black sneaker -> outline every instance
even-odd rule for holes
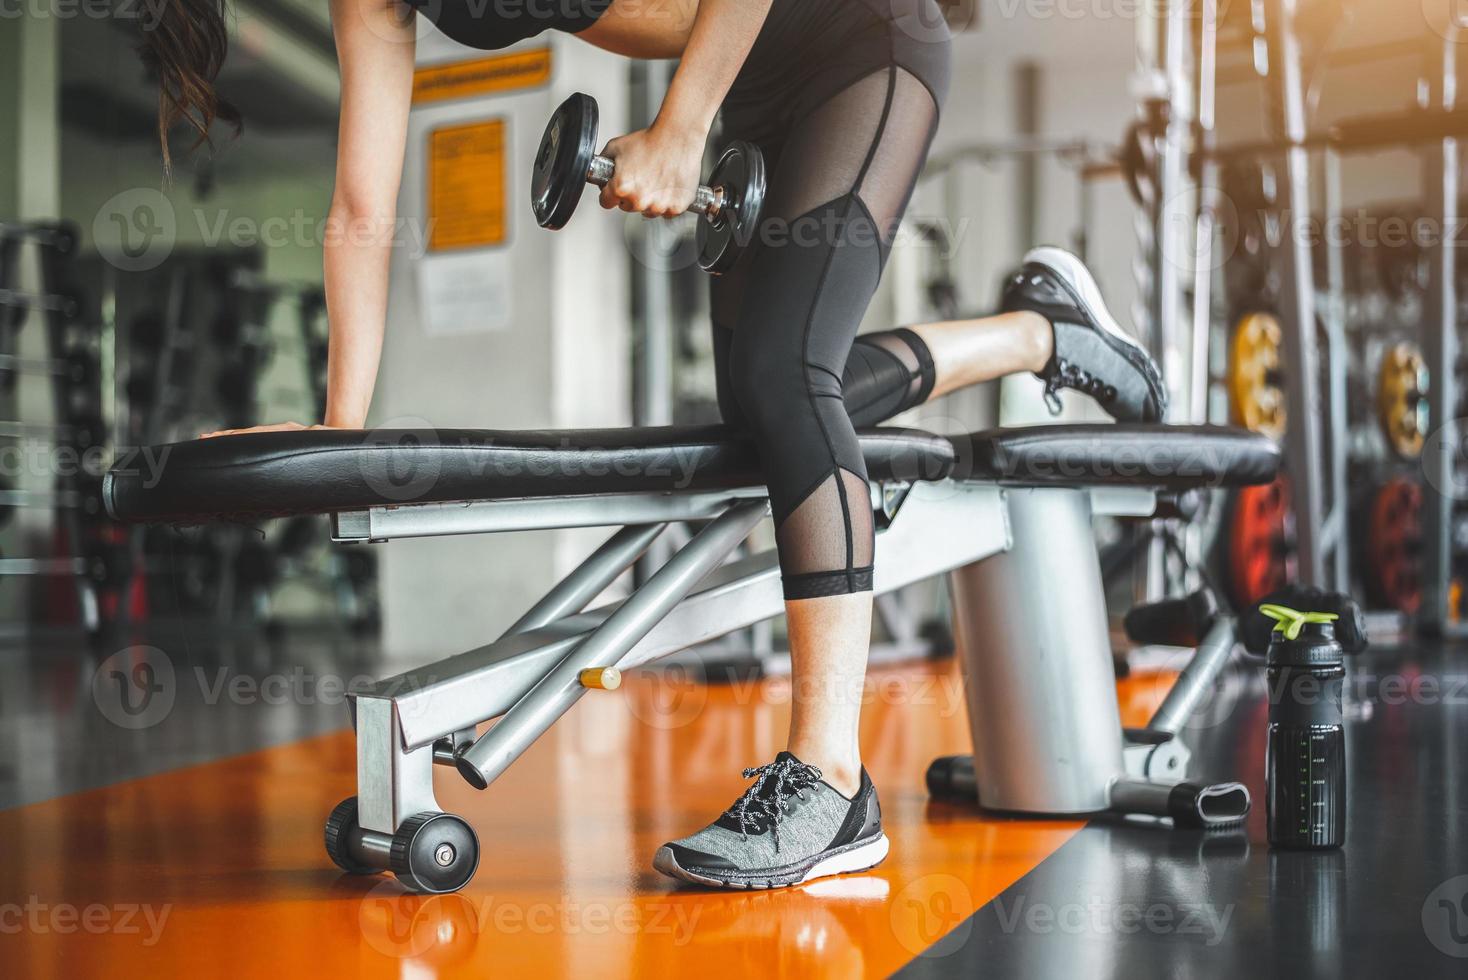
[[[860,789],[849,800],[821,779],[821,771],[782,751],[773,763],[743,772],[755,781],[718,821],[688,837],[661,846],[653,860],[654,868],[666,875],[692,883],[729,888],[764,889],[793,885],[832,875],[866,870],[880,863],[888,854],[889,842],[882,830],[877,793],[866,771],[862,771]]]
[[[1037,375],[1045,384],[1045,399],[1053,414],[1061,411],[1060,389],[1075,389],[1093,398],[1118,421],[1160,423],[1167,408],[1167,395],[1160,372],[1149,353],[1121,329],[1106,307],[1094,278],[1079,258],[1056,246],[1033,249],[1024,257],[1022,269],[1007,280],[1001,304],[1001,312],[1033,311],[1045,317],[1054,327],[1054,354],[1044,370]]]

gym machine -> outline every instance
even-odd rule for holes
[[[614,688],[620,673],[778,615],[784,610],[778,561],[772,550],[725,562],[769,511],[754,447],[721,427],[511,432],[472,430],[304,430],[181,443],[122,458],[106,478],[103,495],[110,515],[129,522],[200,523],[223,518],[326,515],[335,540],[358,547],[399,538],[593,526],[621,527],[493,643],[446,660],[357,688],[350,695],[357,738],[357,795],[343,801],[327,820],[324,843],[333,861],[350,874],[391,870],[413,891],[450,892],[467,884],[479,863],[480,843],[467,820],[441,811],[434,797],[434,766],[441,765],[486,788],[587,691]],[[1150,515],[1161,492],[1267,483],[1279,469],[1279,449],[1265,437],[1226,428],[1053,425],[944,438],[918,430],[876,429],[861,433],[878,531],[874,590],[880,595],[935,576],[948,576],[975,735],[974,786],[982,806],[1028,814],[1138,813],[1206,826],[1238,822],[1248,810],[1248,793],[1240,784],[1185,784],[1188,753],[1179,735],[1234,649],[1234,620],[1217,612],[1170,624],[1169,637],[1192,631],[1197,651],[1146,732],[1123,733],[1115,694],[1104,594],[1090,521],[1095,515]],[[669,522],[700,521],[702,528],[626,599],[589,610],[585,607],[636,560]],[[166,450],[168,464],[155,474],[144,463]]]
[[[1124,171],[1144,175],[1142,238],[1150,326],[1159,358],[1187,412],[1178,420],[1201,421],[1211,416],[1211,331],[1218,319],[1213,280],[1219,235],[1233,230],[1245,260],[1278,270],[1265,310],[1244,310],[1229,345],[1229,393],[1274,391],[1279,403],[1254,405],[1235,421],[1282,439],[1289,462],[1288,484],[1244,489],[1233,504],[1255,530],[1229,545],[1229,565],[1245,567],[1240,579],[1265,584],[1286,574],[1301,584],[1346,592],[1352,579],[1353,553],[1377,554],[1353,532],[1352,411],[1347,370],[1354,356],[1348,331],[1344,245],[1330,235],[1317,256],[1307,238],[1282,227],[1278,246],[1254,256],[1257,217],[1309,216],[1318,185],[1327,220],[1341,216],[1341,165],[1351,155],[1398,147],[1422,153],[1427,196],[1421,211],[1444,229],[1456,229],[1459,200],[1457,141],[1468,127],[1456,104],[1456,51],[1462,26],[1432,22],[1419,41],[1382,43],[1359,51],[1327,51],[1322,37],[1330,32],[1315,10],[1297,0],[1259,0],[1229,7],[1207,0],[1196,7],[1173,4],[1141,22],[1139,40],[1148,96],[1121,152]],[[1386,440],[1399,456],[1415,454],[1421,436],[1427,493],[1386,485],[1380,504],[1397,515],[1399,530],[1421,509],[1422,601],[1417,625],[1428,632],[1447,632],[1459,524],[1454,420],[1458,399],[1456,241],[1442,233],[1423,252],[1427,272],[1420,357],[1411,346],[1384,351],[1375,381]],[[1309,123],[1313,75],[1324,63],[1359,64],[1424,53],[1422,77],[1428,80],[1414,108],[1388,116],[1347,119],[1314,131]],[[1227,38],[1253,49],[1253,75],[1263,84],[1270,110],[1268,139],[1220,146],[1215,129],[1220,51]],[[1192,304],[1191,343],[1181,348],[1183,309]],[[1189,350],[1184,379],[1166,353]],[[1264,575],[1257,557],[1273,552],[1279,562]],[[1247,178],[1270,184],[1250,189]],[[1235,287],[1232,263],[1224,271]]]
[[[112,525],[98,525],[99,512],[85,505],[97,503],[101,464],[89,474],[83,465],[106,440],[99,357],[91,341],[93,332],[84,319],[83,300],[66,275],[78,242],[76,229],[66,223],[0,223],[0,394],[12,416],[22,375],[44,379],[53,417],[48,423],[18,419],[0,423],[0,438],[46,441],[55,449],[67,448],[73,465],[58,466],[48,489],[26,488],[0,477],[0,527],[9,523],[17,507],[42,507],[54,511],[52,554],[32,557],[0,556],[0,578],[18,576],[70,580],[70,590],[46,592],[50,619],[78,621],[87,632],[96,632],[102,618],[98,592],[117,556]],[[21,332],[33,317],[42,325],[38,356],[22,356]],[[34,257],[34,289],[22,288],[23,249]]]

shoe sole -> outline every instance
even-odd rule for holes
[[[765,889],[798,885],[820,878],[869,870],[887,858],[890,847],[888,838],[882,834],[874,839],[855,843],[832,852],[828,852],[803,865],[770,873],[737,874],[726,876],[710,871],[697,871],[685,868],[678,864],[672,849],[664,845],[654,856],[653,865],[656,870],[667,876],[694,884],[737,889]]]
[[[1023,262],[1043,265],[1056,271],[1078,305],[1085,310],[1108,336],[1125,347],[1131,354],[1126,358],[1145,373],[1165,395],[1166,389],[1158,369],[1149,352],[1134,338],[1123,330],[1110,313],[1097,283],[1090,271],[1080,259],[1064,249],[1052,246],[1044,246],[1033,249],[1025,255]]]

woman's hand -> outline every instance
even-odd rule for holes
[[[288,431],[317,430],[333,429],[338,427],[318,424],[308,426],[293,422],[257,426],[245,428],[220,430],[201,434],[199,438],[204,439],[233,435]]]
[[[601,192],[600,203],[603,208],[642,213],[645,217],[673,217],[685,212],[693,201],[698,183],[707,132],[700,129],[655,123],[652,127],[611,140],[602,153],[615,162],[614,175]]]

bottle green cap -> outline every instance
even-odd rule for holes
[[[1259,607],[1261,613],[1276,621],[1273,631],[1281,633],[1289,640],[1296,640],[1305,625],[1312,624],[1332,623],[1340,618],[1337,614],[1331,613],[1300,611],[1276,604],[1264,604]]]

